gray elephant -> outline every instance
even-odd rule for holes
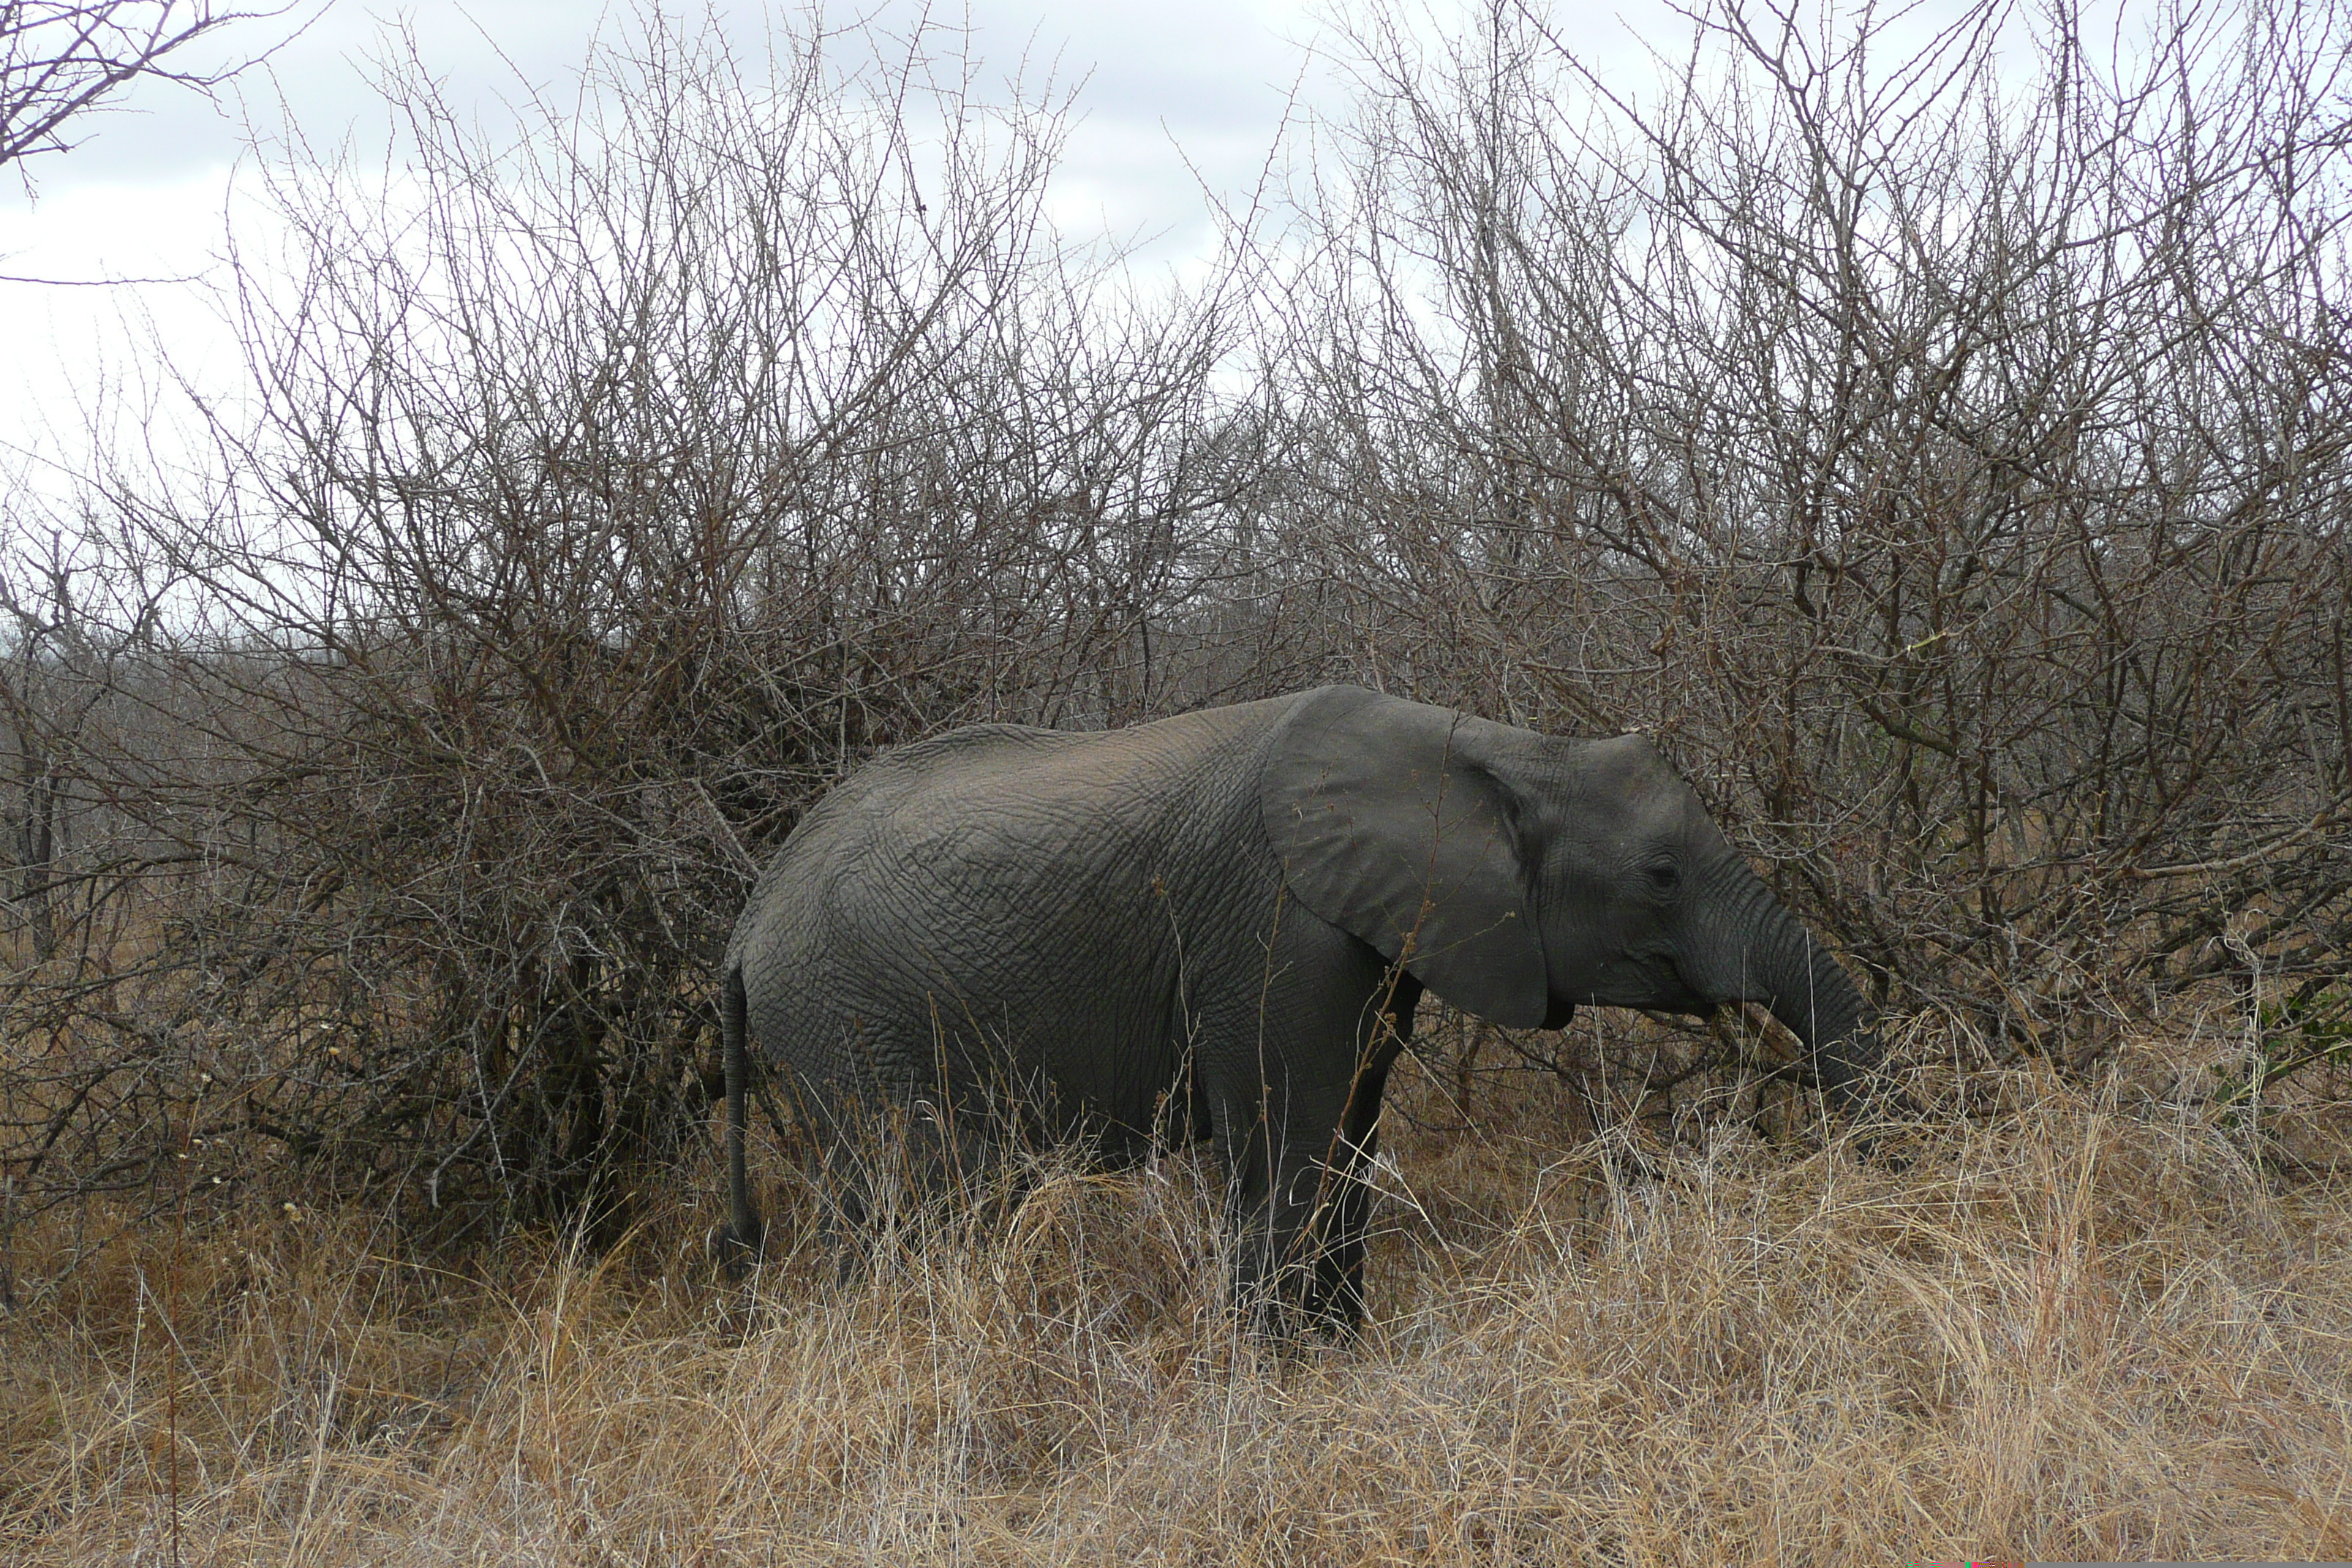
[[[1857,1099],[1879,1057],[1862,997],[1845,973],[1749,868],[1674,768],[1642,737],[1568,741],[1343,685],[1100,733],[981,725],[901,748],[869,763],[809,812],[758,883],[726,949],[721,977],[730,1216],[715,1239],[732,1262],[758,1250],[762,1225],[748,1196],[743,1149],[747,1052],[779,1069],[824,1164],[818,1178],[854,1223],[872,1202],[857,1129],[887,1124],[933,1182],[987,1162],[1001,1138],[1084,1139],[1109,1161],[1131,1160],[1161,1142],[1211,1139],[1228,1175],[1242,1302],[1345,1328],[1360,1321],[1370,1162],[1386,1077],[1425,988],[1463,1010],[1509,1026],[1562,1026],[1581,1003],[1699,1014],[1731,1000],[1763,1001],[1810,1048],[1817,1079],[1836,1101]]]

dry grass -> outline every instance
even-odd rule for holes
[[[1654,1157],[1653,1177],[1613,1182],[1590,1152],[1535,1138],[1402,1136],[1375,1269],[1375,1329],[1360,1346],[1274,1349],[1235,1334],[1215,1300],[1216,1238],[1198,1173],[1183,1163],[1113,1178],[1045,1169],[1009,1215],[939,1226],[845,1284],[811,1250],[773,1264],[749,1300],[713,1289],[696,1253],[709,1205],[690,1194],[602,1262],[519,1239],[462,1277],[401,1258],[360,1223],[258,1207],[247,1222],[118,1249],[0,1331],[0,1555],[16,1563],[1885,1563],[1969,1555],[2045,1559],[2352,1559],[2352,1188],[2335,1178],[2282,1190],[2197,1114],[2043,1085],[1997,1122],[1923,1131],[1907,1164],[1780,1154],[1738,1139]],[[19,1243],[28,1277],[60,1237]]]

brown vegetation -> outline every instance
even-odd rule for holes
[[[2282,1194],[2226,1132],[2155,1100],[2088,1096],[2045,1080],[2007,1084],[2021,1110],[1996,1126],[1934,1128],[1902,1170],[1832,1152],[1794,1160],[1738,1135],[1662,1157],[1649,1179],[1622,1180],[1534,1094],[1470,1133],[1404,1137],[1374,1267],[1376,1327],[1360,1348],[1276,1347],[1242,1335],[1219,1302],[1212,1195],[1189,1163],[1111,1178],[1047,1163],[978,1224],[955,1215],[845,1283],[806,1252],[773,1264],[744,1298],[712,1291],[698,1252],[703,1194],[659,1197],[650,1222],[603,1257],[519,1234],[451,1272],[361,1215],[249,1208],[231,1224],[152,1228],[40,1311],[8,1323],[0,1434],[0,1552],[25,1564],[133,1561],[358,1563],[1555,1563],[2305,1560],[2352,1556],[2343,1459],[2352,1430],[2352,1207],[2340,1183]],[[1423,1079],[1400,1107],[1443,1120],[1452,1102]]]

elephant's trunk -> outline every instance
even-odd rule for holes
[[[1748,970],[1737,994],[1761,1002],[1806,1046],[1823,1092],[1841,1108],[1855,1105],[1870,1091],[1883,1050],[1869,1008],[1851,979],[1801,921],[1758,882],[1748,902]]]

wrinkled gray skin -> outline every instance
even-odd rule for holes
[[[1643,739],[1563,740],[1349,687],[1329,687],[1105,733],[990,725],[956,731],[877,757],[811,811],[759,882],[727,948],[722,974],[731,1217],[716,1240],[731,1264],[757,1252],[762,1232],[743,1174],[745,1053],[779,1071],[826,1163],[819,1177],[853,1223],[870,1212],[856,1129],[890,1123],[908,1140],[918,1180],[942,1181],[987,1161],[997,1138],[1087,1139],[1109,1161],[1133,1160],[1159,1142],[1212,1139],[1229,1175],[1243,1303],[1261,1313],[1351,1327],[1360,1318],[1369,1163],[1386,1078],[1424,987],[1465,1011],[1510,1026],[1560,1026],[1580,1004],[1700,1013],[1734,999],[1763,1002],[1810,1047],[1818,1080],[1841,1103],[1859,1095],[1879,1054],[1861,996],[1843,971],[1750,870],[1671,765]]]

